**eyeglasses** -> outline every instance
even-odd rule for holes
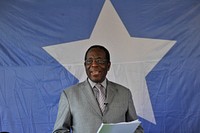
[[[86,65],[91,65],[93,62],[94,61],[98,64],[102,65],[106,63],[107,63],[107,59],[104,59],[98,58],[96,59],[86,59],[85,61]]]

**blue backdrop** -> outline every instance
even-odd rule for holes
[[[64,68],[52,57],[45,51],[42,47],[89,38],[95,24],[104,2],[104,0],[58,0],[54,1],[46,0],[1,0],[0,3],[0,131],[8,131],[12,133],[51,133],[56,118],[58,103],[61,91],[67,87],[79,81]],[[156,125],[140,117],[146,133],[196,133],[200,132],[200,105],[198,102],[200,98],[200,27],[200,0],[170,0],[166,1],[154,0],[112,0],[113,5],[121,18],[128,31],[130,36],[139,37],[173,40],[177,41],[175,45],[146,77],[146,81],[156,121]]]

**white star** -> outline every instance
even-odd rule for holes
[[[84,71],[84,65],[83,67],[84,59],[84,55],[86,51],[91,45],[96,44],[100,44],[105,46],[110,52],[112,65],[111,69],[108,74],[108,79],[119,83],[131,89],[132,94],[137,113],[139,116],[155,124],[156,123],[148,91],[145,79],[145,77],[152,69],[157,63],[175,43],[175,41],[153,39],[141,38],[134,38],[130,36],[120,19],[117,13],[111,4],[110,0],[106,0],[102,10],[92,33],[90,39],[61,44],[52,46],[44,47],[45,50],[51,55],[69,71],[77,78],[78,78],[80,82],[86,79],[86,75]]]

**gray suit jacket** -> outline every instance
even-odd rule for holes
[[[64,90],[61,95],[59,103],[59,107],[56,122],[54,126],[54,130],[53,133],[69,133],[70,131],[70,127],[73,131],[73,133],[96,133],[102,122],[103,123],[112,123],[125,122],[135,120],[137,119],[137,117],[133,102],[132,97],[130,90],[118,84],[108,81],[107,86],[107,96],[106,103],[108,103],[105,110],[103,114],[102,114],[98,105],[98,103],[94,95],[91,87],[87,80],[83,82]],[[143,133],[143,129],[140,125],[136,132],[137,133]]]

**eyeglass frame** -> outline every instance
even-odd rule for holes
[[[108,61],[106,58],[88,58],[90,59],[86,59],[85,62],[86,65],[91,65],[93,62],[94,61],[99,65],[103,65],[109,62]]]

